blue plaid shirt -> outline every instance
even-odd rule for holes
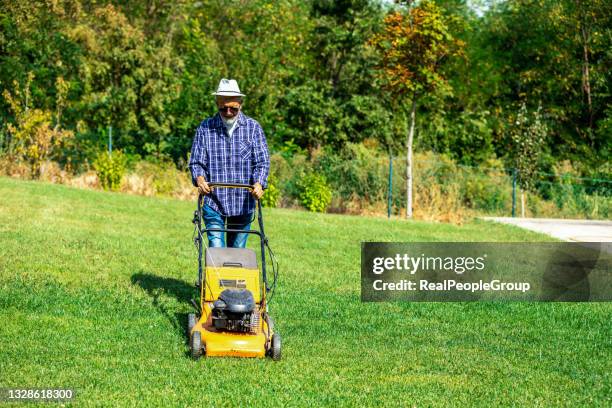
[[[203,175],[207,182],[253,184],[257,181],[266,189],[270,165],[269,153],[264,132],[258,122],[240,112],[238,116],[236,126],[230,138],[221,117],[218,113],[213,117],[204,120],[196,130],[193,142],[189,164],[193,185],[197,186],[196,178]],[[215,188],[213,193],[205,195],[204,203],[223,215],[228,216],[243,215],[254,212],[255,201],[247,189]]]

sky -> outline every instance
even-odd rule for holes
[[[503,0],[467,0],[468,6],[479,16],[483,16],[486,10],[490,8],[491,4],[498,2]],[[395,3],[394,0],[379,0],[384,4],[388,5],[392,5]]]

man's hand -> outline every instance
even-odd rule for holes
[[[260,183],[258,182],[256,182],[253,186],[252,194],[256,199],[260,199],[263,195],[264,192],[262,187]]]
[[[206,195],[213,191],[213,187],[210,187],[206,181],[205,180],[203,176],[198,176],[196,180],[200,194],[205,195]]]

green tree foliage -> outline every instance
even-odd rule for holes
[[[449,86],[436,93],[427,93],[420,98],[419,121],[419,137],[415,142],[415,148],[422,151],[429,150],[446,154],[463,164],[474,165],[483,164],[495,155],[495,124],[492,104],[483,104],[482,97],[495,88],[487,86],[492,80],[487,65],[495,59],[481,48],[473,45],[479,40],[480,24],[484,20],[475,13],[475,1],[468,2],[461,0],[435,1],[450,17],[446,20],[454,37],[463,43],[461,58],[448,58],[438,69],[447,80]]]
[[[39,0],[31,1],[0,1],[0,91],[11,90],[15,81],[22,87],[29,82],[30,94],[29,104],[43,110],[56,111],[57,95],[56,83],[60,76],[71,88],[79,52],[78,47],[62,32],[67,22],[80,7],[79,0],[59,2],[47,2]],[[5,99],[0,104],[0,117],[5,121],[15,121],[14,113]],[[71,101],[74,95],[68,94],[66,100]],[[28,79],[29,72],[34,74],[32,80]],[[66,118],[68,123],[72,119]]]
[[[417,7],[409,8],[407,12],[392,11],[385,18],[382,32],[374,36],[371,42],[382,56],[378,67],[384,84],[397,100],[395,106],[404,108],[410,99],[410,126],[406,140],[407,218],[412,217],[412,153],[415,128],[417,100],[425,93],[440,91],[450,92],[448,85],[439,68],[444,59],[457,55],[463,45],[461,41],[454,38],[449,29],[450,25],[449,19],[435,3],[423,0]]]
[[[184,164],[197,123],[216,112],[211,93],[221,77],[236,77],[247,96],[243,110],[263,124],[271,149],[289,156],[306,150],[313,158],[320,147],[341,151],[347,144],[377,139],[381,150],[396,154],[405,153],[411,100],[418,96],[414,125],[418,132],[414,148],[447,154],[460,163],[478,165],[496,157],[513,167],[511,125],[516,107],[525,102],[528,112],[544,105],[549,130],[541,165],[551,173],[557,161],[570,159],[579,175],[611,178],[607,163],[612,141],[612,3],[604,0],[510,0],[486,3],[477,14],[471,1],[439,0],[391,2],[374,0],[237,0],[230,3],[219,0],[94,1],[74,0],[0,1],[0,92],[14,94],[14,81],[23,90],[32,72],[28,106],[48,113],[37,122],[53,130],[61,120],[61,128],[74,132],[74,137],[64,139],[56,155],[45,156],[77,169],[87,169],[107,140],[106,129],[112,125],[115,146],[131,157],[153,156],[158,161]],[[17,130],[24,124],[7,98],[0,98],[0,118]],[[5,147],[13,136],[5,125],[1,139]],[[462,44],[463,58],[450,58]],[[587,190],[603,193],[602,188],[592,185]]]
[[[484,94],[489,96],[484,100],[487,105],[497,107],[496,115],[504,116],[502,107],[511,103],[528,99],[546,106],[546,114],[551,118],[552,130],[549,142],[553,156],[559,159],[567,158],[591,166],[606,160],[609,153],[611,134],[603,130],[609,117],[611,73],[610,69],[612,40],[612,2],[597,0],[516,0],[501,3],[487,14],[480,24],[478,36],[472,49],[472,55],[487,64],[478,77],[485,81]],[[507,147],[500,142],[497,146],[500,153]]]
[[[11,160],[26,162],[30,168],[31,178],[37,178],[40,174],[42,164],[49,159],[54,158],[53,155],[58,153],[58,149],[65,140],[73,137],[73,132],[60,129],[60,119],[66,93],[66,84],[60,76],[57,81],[57,111],[54,116],[50,111],[31,107],[31,93],[30,86],[35,75],[28,73],[25,89],[21,90],[15,80],[13,93],[4,90],[3,95],[5,100],[9,105],[15,120],[15,124],[7,123],[6,128],[9,139],[7,151]]]
[[[168,136],[172,131],[174,117],[166,110],[178,96],[179,88],[177,78],[182,65],[179,59],[174,55],[169,45],[155,46],[147,41],[142,29],[131,24],[126,15],[113,5],[98,7],[81,22],[68,30],[68,36],[83,48],[78,71],[81,98],[76,102],[76,110],[90,114],[81,116],[79,122],[81,129],[94,130],[111,126],[117,129],[119,145],[132,147],[138,152],[162,154],[169,148]]]
[[[391,113],[382,108],[380,92],[375,83],[374,70],[375,59],[371,49],[367,48],[367,42],[380,25],[384,14],[381,6],[375,2],[363,0],[344,0],[340,1],[312,0],[308,16],[309,22],[306,52],[308,65],[288,83],[287,91],[281,98],[283,121],[277,124],[277,139],[290,140],[311,152],[324,144],[339,148],[348,141],[359,141],[369,137],[385,139],[390,128]]]
[[[541,107],[532,112],[528,111],[524,102],[509,126],[509,137],[512,144],[511,155],[513,159],[515,167],[518,172],[518,181],[522,188],[533,191],[537,177],[537,172],[541,165],[541,159],[547,136],[548,136],[548,128],[542,117],[541,111]]]

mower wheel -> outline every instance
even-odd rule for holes
[[[271,346],[271,356],[274,361],[279,361],[281,358],[281,339],[280,334],[276,333],[272,335]]]
[[[196,360],[200,358],[202,354],[203,348],[202,350],[201,339],[201,333],[198,331],[194,331],[196,332],[193,332],[190,339],[190,343],[191,355],[194,360]]]
[[[197,322],[196,315],[193,313],[189,313],[188,316],[188,331],[190,335]]]

